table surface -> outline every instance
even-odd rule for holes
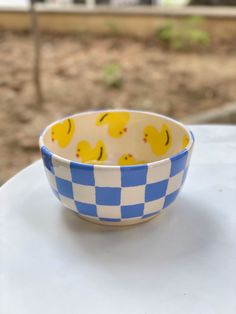
[[[187,180],[183,189],[175,204],[153,220],[137,226],[115,228],[95,225],[82,220],[74,213],[62,207],[50,190],[46,179],[41,161],[33,164],[14,177],[0,189],[0,251],[1,255],[0,304],[2,314],[40,314],[44,313],[57,314],[73,313],[120,314],[154,314],[161,313],[236,314],[236,131],[236,126],[195,126],[191,128],[195,135],[196,143]]]

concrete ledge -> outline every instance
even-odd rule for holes
[[[201,25],[209,32],[210,36],[215,36],[220,40],[233,40],[236,36],[236,8],[216,7],[218,8],[200,7],[169,8],[151,7],[130,7],[124,8],[98,7],[94,9],[89,9],[85,7],[66,5],[62,6],[42,5],[37,5],[39,23],[41,31],[61,33],[86,33],[120,35],[143,37],[153,36],[158,29],[172,19],[184,19],[191,16],[199,16],[206,17]],[[27,8],[21,8],[17,9],[9,8],[2,8],[0,11],[0,30],[6,30],[29,31],[31,27],[29,12]]]
[[[219,108],[211,109],[213,110],[206,111],[203,113],[189,116],[183,119],[183,122],[187,124],[194,124],[215,123],[221,123],[232,124],[236,124],[236,103],[230,103],[228,104],[223,106]]]
[[[67,4],[63,5],[37,4],[36,8],[39,12],[43,13],[58,14],[56,13],[74,14],[78,14],[95,15],[99,14],[106,15],[121,15],[162,16],[178,17],[193,16],[200,16],[210,18],[236,18],[236,7],[221,7],[199,6],[174,7],[170,8],[158,7],[151,6],[123,7],[99,6],[91,9],[85,6],[77,5],[73,5]],[[0,7],[0,13],[27,13],[28,9],[24,7]]]

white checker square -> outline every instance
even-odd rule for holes
[[[167,162],[160,165],[158,167],[152,166],[153,167],[149,166],[148,168],[147,177],[147,182],[148,184],[153,183],[159,182],[161,181],[169,178],[171,169],[171,162]]]
[[[108,218],[121,219],[121,210],[120,206],[107,206],[97,205],[97,216],[101,218]]]
[[[154,201],[146,202],[144,206],[144,215],[150,214],[158,211],[162,209],[164,205],[165,199],[165,197],[159,199]]]
[[[126,187],[122,187],[121,190],[121,204],[122,206],[138,204],[144,203],[145,199],[145,185],[140,185],[142,186]]]
[[[74,200],[61,195],[60,193],[60,199],[64,206],[76,212],[77,212],[76,206]]]
[[[55,175],[60,178],[70,181],[72,181],[72,179],[69,164],[68,167],[64,165],[59,161],[52,157],[52,162],[54,170]]]
[[[46,175],[50,184],[54,190],[57,190],[56,182],[54,174],[45,167],[45,169]]]
[[[119,169],[118,168],[113,171],[105,171],[101,172],[100,170],[95,167],[94,170],[95,185],[98,187],[120,187],[121,185],[121,173]]]
[[[172,193],[173,192],[174,192],[180,188],[182,182],[184,171],[184,170],[180,172],[176,175],[170,178],[169,179],[168,185],[166,193],[167,195]]]
[[[74,198],[75,200],[83,203],[94,204],[95,204],[95,187],[93,186],[87,186],[74,183],[73,184],[73,192]]]

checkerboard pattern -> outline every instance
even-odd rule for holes
[[[54,193],[59,200],[67,207],[79,213],[80,215],[97,220],[109,222],[121,222],[125,220],[144,219],[155,215],[163,209],[169,206],[176,198],[186,178],[191,155],[191,151],[184,150],[179,154],[171,158],[166,162],[155,165],[141,165],[130,167],[125,167],[105,168],[71,162],[67,164],[62,162],[54,157],[47,148],[43,146],[41,150],[42,155],[47,176]]]

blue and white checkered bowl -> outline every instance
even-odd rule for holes
[[[148,112],[128,110],[111,110],[80,113],[55,122],[48,126],[41,134],[39,142],[41,152],[47,177],[53,192],[64,206],[76,212],[82,217],[93,222],[112,225],[128,225],[142,222],[155,216],[174,202],[184,183],[189,166],[194,140],[192,133],[183,124],[164,116]]]

